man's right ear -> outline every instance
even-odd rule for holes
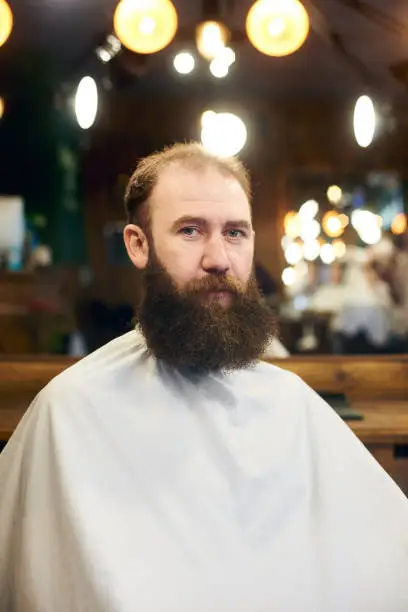
[[[123,235],[125,244],[129,258],[138,269],[143,270],[147,265],[149,257],[149,247],[146,235],[140,227],[134,224],[129,224],[125,226]]]

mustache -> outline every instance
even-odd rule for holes
[[[247,285],[225,274],[219,275],[214,274],[201,278],[190,281],[184,289],[183,293],[187,293],[191,295],[212,292],[228,292],[235,295],[241,295],[245,292]]]

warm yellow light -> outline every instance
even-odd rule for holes
[[[341,200],[343,195],[342,190],[338,185],[331,185],[327,190],[327,197],[329,201],[333,204],[339,204]]]
[[[347,249],[346,244],[341,240],[334,240],[332,244],[334,252],[336,258],[339,259],[343,258],[345,256]]]
[[[220,157],[230,157],[236,155],[241,151],[245,144],[247,139],[247,129],[245,124],[241,118],[231,113],[222,112],[220,113],[211,113],[211,111],[207,111],[202,115],[201,122],[202,127],[201,132],[201,141],[205,149]]]
[[[294,211],[290,211],[285,215],[284,220],[284,224],[285,234],[291,238],[295,238],[300,236],[301,230],[302,229],[301,220],[298,214]]]
[[[344,231],[344,227],[340,215],[333,211],[328,211],[324,216],[322,220],[322,226],[325,233],[329,236],[334,238],[340,236]]]
[[[396,235],[400,235],[405,233],[407,229],[407,217],[405,213],[398,213],[394,218],[391,225],[391,231]]]
[[[349,217],[345,214],[340,214],[339,213],[338,218],[343,228],[347,227],[349,224]]]
[[[193,55],[187,51],[183,51],[178,53],[173,60],[173,65],[176,71],[180,74],[185,75],[190,74],[194,70],[196,62]]]
[[[268,33],[273,37],[281,36],[284,32],[286,28],[286,21],[280,16],[278,16],[271,19],[268,26]]]
[[[229,32],[225,25],[216,21],[206,21],[198,25],[196,31],[196,44],[199,52],[206,60],[211,60],[217,57],[228,42]]]
[[[286,232],[291,223],[297,218],[297,213],[294,211],[290,211],[285,215],[283,223]]]
[[[114,29],[117,36],[123,45],[135,53],[148,54],[158,52],[169,44],[177,31],[178,21],[176,9],[170,0],[120,0],[114,14]]]
[[[309,19],[307,11],[299,0],[258,0],[249,10],[246,20],[246,30],[248,38],[255,48],[266,55],[275,56],[283,56],[291,54],[300,48],[306,40],[309,30]]]
[[[216,112],[212,110],[207,110],[202,113],[201,118],[201,127],[205,127],[205,125],[210,123],[216,116]]]
[[[9,6],[5,0],[0,0],[0,46],[2,46],[7,40],[12,30],[13,24],[13,15],[11,10]]]
[[[214,58],[210,63],[209,68],[212,75],[217,78],[224,78],[228,75],[229,71],[229,66],[225,63],[221,61],[217,58]]]
[[[296,280],[296,272],[294,268],[292,267],[286,267],[283,271],[281,276],[283,284],[286,286],[291,286]]]
[[[98,110],[98,92],[97,85],[94,79],[89,76],[85,76],[80,80],[75,97],[75,112],[79,126],[85,130],[90,128],[94,124]]]
[[[353,122],[355,138],[359,146],[366,149],[372,142],[375,135],[377,124],[377,119],[376,112],[373,101],[369,96],[364,95],[359,97],[355,105],[354,112]]]
[[[0,120],[3,117],[5,109],[5,106],[4,99],[0,97]]]

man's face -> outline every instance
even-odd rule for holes
[[[224,276],[245,287],[251,275],[254,255],[254,233],[252,227],[250,204],[239,182],[234,178],[222,174],[214,168],[197,171],[189,170],[175,164],[168,167],[163,173],[153,191],[150,202],[151,224],[151,234],[157,258],[168,273],[178,289],[182,290],[190,284],[204,279],[209,276]],[[203,299],[208,302],[215,301],[225,306],[231,305],[231,296],[226,292],[207,292]]]
[[[202,372],[207,372],[246,367],[262,355],[273,332],[274,320],[272,313],[262,302],[252,271],[254,241],[249,203],[238,182],[214,171],[194,172],[171,168],[160,180],[151,199],[151,234],[149,238],[149,255],[143,278],[144,294],[139,313],[139,321],[149,348],[156,357],[177,368],[193,368]]]

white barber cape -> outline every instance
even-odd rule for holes
[[[136,332],[131,332],[98,350],[55,378],[35,399],[0,458],[0,612],[408,612],[408,500],[336,414],[297,376],[263,362],[248,370],[209,376],[203,379],[185,378],[149,357]]]

